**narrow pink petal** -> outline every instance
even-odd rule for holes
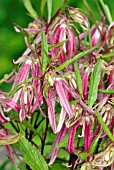
[[[49,165],[52,165],[54,162],[60,150],[61,149],[57,148],[56,149],[54,148],[58,145],[56,144],[60,144],[58,143],[63,139],[66,134],[68,130],[65,125],[64,123],[63,126],[61,130],[57,135],[55,140],[50,151],[50,154],[48,155],[51,155],[51,159],[50,160]]]
[[[14,88],[18,85],[20,84],[28,78],[31,65],[31,60],[27,60],[23,66],[21,68],[17,74],[14,82],[13,87]],[[16,102],[17,102],[19,98],[21,93],[21,89],[17,91],[14,95],[12,100]]]
[[[92,45],[93,47],[97,45],[100,38],[100,33],[98,29],[96,27],[96,29],[93,34],[92,37]]]
[[[12,100],[10,99],[6,99],[4,100],[7,105],[12,109],[19,113],[20,111],[20,106]],[[7,111],[7,110],[8,109],[4,110]]]
[[[63,27],[61,27],[61,30],[59,36],[59,42],[61,42],[67,39],[66,38],[65,36],[64,38],[65,34],[65,28]],[[59,58],[60,58],[61,63],[64,63],[65,61],[65,57],[64,52],[66,52],[66,48],[64,43],[63,47],[63,51],[61,53]],[[62,47],[59,47],[59,51],[61,48]]]
[[[76,51],[76,44],[75,40],[74,42],[75,38],[74,34],[70,28],[68,28],[68,33],[69,41],[69,45],[68,50],[69,48],[69,54],[67,55],[69,55],[68,59],[71,59],[72,58],[72,54],[73,56]]]
[[[84,75],[82,80],[83,92],[84,100],[88,100],[88,83],[89,75],[88,70],[89,69],[85,70]]]
[[[74,141],[76,130],[80,123],[80,119],[71,127],[70,132],[70,133],[68,141],[68,151],[70,154],[74,154]]]
[[[47,105],[48,103],[48,116],[50,123],[50,124],[52,128],[54,133],[56,133],[56,129],[55,116],[55,107],[56,97],[54,93],[56,92],[54,92],[52,87],[51,86],[48,92]]]
[[[17,169],[18,170],[20,170],[18,167],[17,163],[15,161],[11,152],[10,147],[9,145],[5,145],[7,153],[10,159],[14,165]]]
[[[84,151],[87,151],[88,152],[90,148],[91,144],[91,127],[90,118],[88,117],[86,117],[85,123],[84,136]]]
[[[60,100],[61,105],[63,106],[65,110],[68,114],[71,118],[73,116],[73,112],[68,100],[67,96],[66,95],[63,87],[62,82],[61,80],[56,80],[55,83],[55,87]]]
[[[59,43],[59,39],[60,33],[62,29],[60,26],[57,26],[57,27],[54,32],[52,36],[52,45],[54,45],[58,43]],[[60,50],[60,47],[55,47],[57,48],[53,48],[52,51],[52,59],[56,59],[55,58]]]

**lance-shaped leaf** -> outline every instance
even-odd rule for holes
[[[82,52],[78,54],[73,58],[69,60],[68,60],[59,66],[55,68],[56,73],[57,72],[63,69],[74,62],[78,59],[91,52],[99,46],[100,45],[93,47],[88,50]]]
[[[0,145],[7,145],[12,144],[18,142],[20,137],[20,133],[19,133],[15,135],[10,135],[0,136]]]
[[[70,117],[72,117],[74,115],[71,107],[69,103],[68,99],[66,95],[63,87],[62,82],[61,80],[56,80],[55,83],[55,87],[60,100],[60,102],[64,108],[66,112],[67,112]]]
[[[98,56],[96,57],[97,59],[102,58],[102,59],[109,58],[114,56],[114,52],[110,52],[110,53],[105,54],[101,56]]]
[[[48,12],[48,24],[50,22],[52,10],[52,0],[47,0],[47,4]]]
[[[25,162],[29,165],[32,170],[48,170],[48,166],[43,157],[40,153],[35,147],[31,145],[31,143],[27,141],[28,140],[24,138],[20,138],[19,143],[21,152],[22,152]]]
[[[112,19],[110,11],[108,7],[103,1],[104,0],[100,0],[102,6],[107,18],[110,23],[112,23],[113,20]]]
[[[42,74],[44,74],[48,63],[48,46],[45,33],[44,34],[44,30],[42,30]]]
[[[92,107],[97,98],[98,86],[98,85],[100,81],[100,73],[101,75],[100,71],[101,65],[101,60],[99,59],[95,66],[90,79],[89,85],[89,89],[88,102],[89,107]]]
[[[44,15],[44,10],[46,3],[47,0],[41,0],[41,7],[40,5],[41,14]]]
[[[74,63],[74,69],[76,78],[76,82],[78,87],[79,92],[82,98],[83,94],[82,83],[82,81],[80,73],[77,62],[76,60]]]
[[[105,90],[99,89],[99,93],[100,92],[107,94],[114,94],[114,90]]]
[[[9,94],[5,97],[9,98],[14,95],[17,91],[23,87],[23,86],[33,80],[31,79],[33,78],[30,78],[24,81],[18,85],[12,90],[9,92]]]
[[[78,152],[74,150],[74,154],[78,156],[78,158],[83,159],[81,160],[85,160],[89,155],[89,153],[85,152],[78,153]]]
[[[23,0],[25,8],[26,8],[29,13],[30,16],[35,19],[38,15],[37,14],[36,12],[33,8],[31,4],[30,0]]]
[[[92,142],[89,153],[91,154],[94,153],[96,148],[98,144],[98,141],[102,133],[101,131],[96,137],[94,141]]]
[[[97,118],[101,125],[104,131],[110,139],[114,142],[114,137],[112,133],[111,132],[108,127],[103,120],[103,119],[100,113],[96,110],[96,114]]]

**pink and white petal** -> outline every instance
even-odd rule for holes
[[[74,154],[74,141],[76,130],[80,123],[81,119],[80,119],[71,127],[70,132],[70,133],[68,141],[68,151],[70,154]]]
[[[55,116],[55,107],[56,97],[55,92],[54,92],[52,87],[51,86],[48,92],[47,105],[48,103],[48,116],[51,127],[54,133],[56,133],[56,129]]]
[[[65,120],[66,114],[66,112],[62,106],[60,114],[59,121],[57,128],[57,134],[61,129]]]
[[[86,117],[85,123],[84,136],[84,151],[87,152],[90,150],[91,142],[91,133],[92,131],[90,119],[89,117]]]
[[[88,69],[86,69],[84,73],[84,75],[82,79],[83,92],[84,100],[87,100],[88,98],[88,88],[89,74]]]
[[[63,139],[66,134],[68,130],[65,125],[64,123],[63,126],[61,130],[57,135],[55,140],[50,151],[50,154],[48,156],[52,155],[51,156],[51,158],[49,164],[50,165],[52,165],[54,162],[60,150],[61,149],[57,148],[56,149],[54,148],[58,145],[56,144],[60,144],[58,143]]]
[[[62,80],[58,79],[58,81],[56,78],[55,85],[56,91],[60,100],[60,104],[64,107],[65,111],[67,112],[70,117],[72,117],[74,115],[71,107],[69,103],[68,99],[66,95],[62,84]]]
[[[20,106],[12,100],[10,99],[6,99],[4,100],[7,106],[8,104],[9,108],[9,109],[5,109],[6,112],[10,111],[8,110],[11,109],[15,110],[18,114],[20,111]]]
[[[13,85],[12,89],[16,87],[16,86],[20,84],[28,78],[31,65],[32,60],[31,62],[31,60],[27,60],[24,64],[24,66],[23,64],[20,70],[17,74]],[[13,101],[17,102],[20,96],[22,90],[21,89],[17,91],[14,95],[12,99]]]

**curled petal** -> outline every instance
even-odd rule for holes
[[[0,124],[3,124],[10,121],[10,118],[9,117],[5,117],[3,113],[1,106],[0,109]]]

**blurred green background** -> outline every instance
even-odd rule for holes
[[[21,56],[22,52],[24,51],[26,47],[25,45],[23,36],[20,34],[15,32],[13,25],[13,21],[14,22],[23,27],[27,27],[28,23],[31,21],[33,21],[33,19],[28,16],[22,0],[0,0],[0,78],[4,76],[3,75],[10,72],[13,67],[12,60],[15,59],[16,59]],[[99,20],[101,19],[97,8],[94,0],[87,0],[88,3],[95,17]],[[76,7],[80,7],[82,9],[86,10],[85,5],[84,7],[83,1],[75,0],[69,0],[69,5]],[[31,0],[32,3],[34,7],[38,13],[39,16],[40,14],[41,16],[40,9],[41,0]],[[53,0],[53,14],[55,13],[60,6],[62,2],[62,0]],[[114,7],[114,1],[112,0],[105,1],[107,0],[103,1],[108,4],[114,19],[114,13],[113,11]]]

